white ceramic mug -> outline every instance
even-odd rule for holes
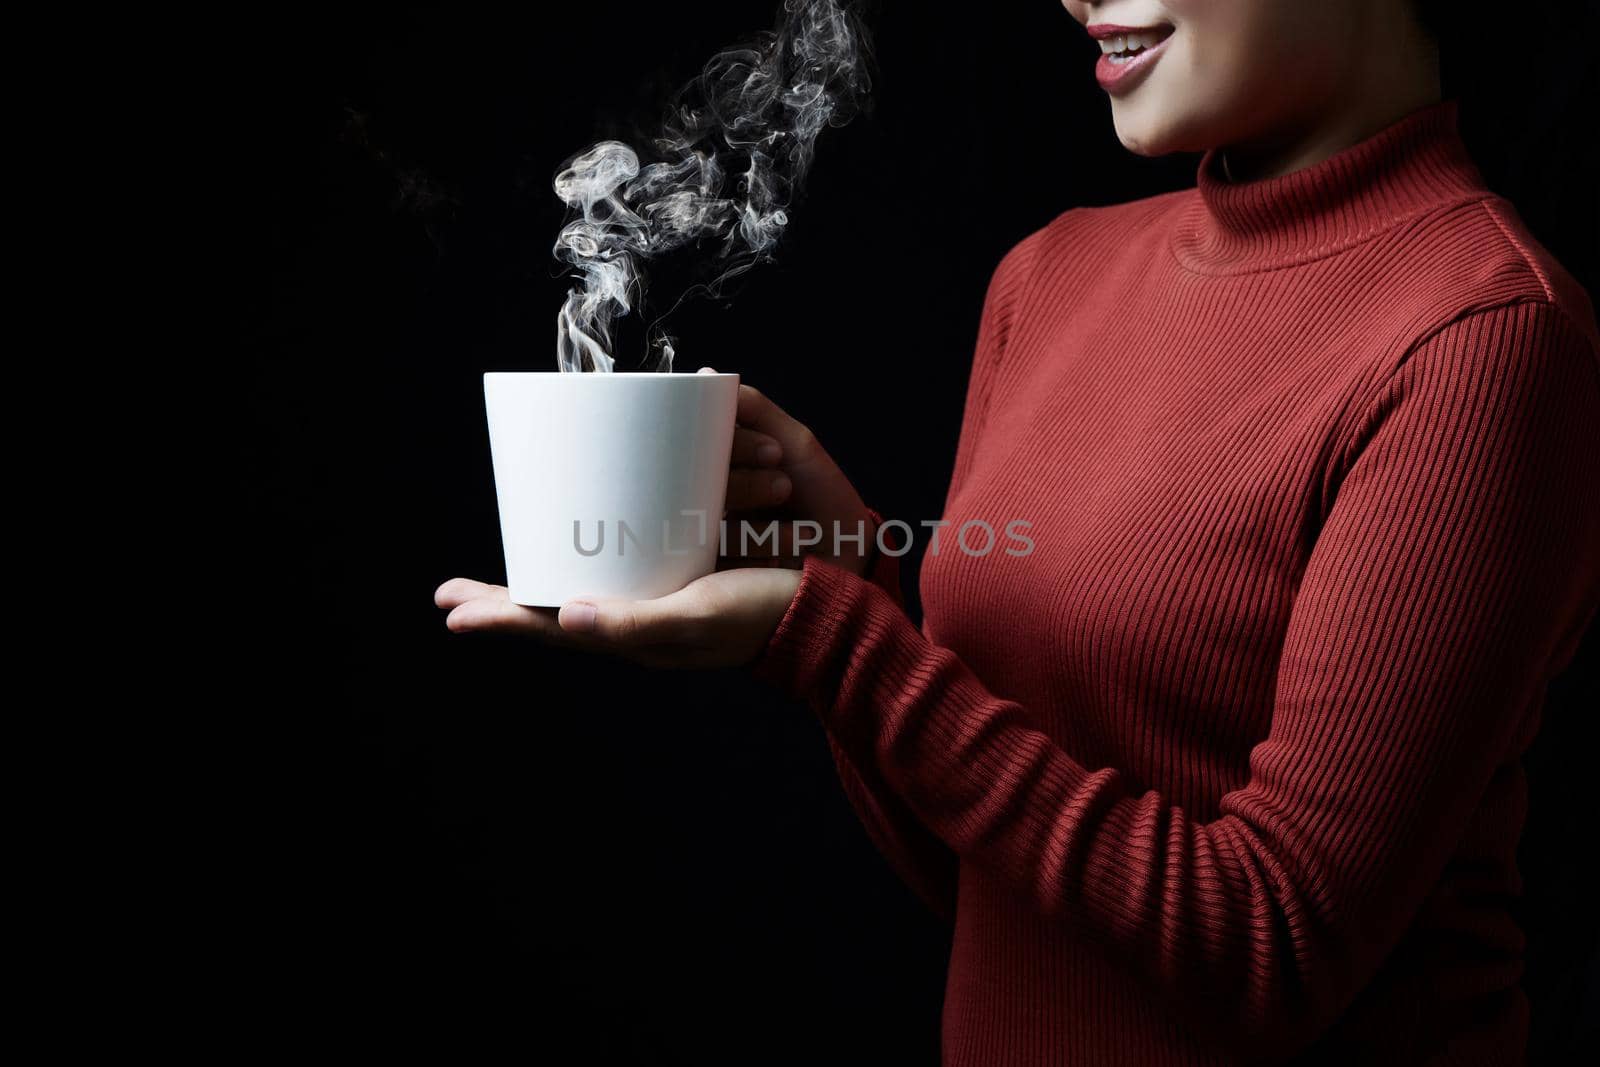
[[[734,433],[739,375],[731,373],[563,372],[487,372],[484,377],[487,417],[510,597],[517,604],[552,607],[584,595],[649,599],[673,592],[715,570]]]

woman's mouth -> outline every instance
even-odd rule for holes
[[[1143,27],[1130,27],[1108,24],[1096,24],[1086,27],[1088,34],[1099,43],[1102,53],[1096,65],[1096,78],[1102,88],[1116,95],[1133,88],[1154,64],[1175,29],[1167,24]]]

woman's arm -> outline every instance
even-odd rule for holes
[[[887,785],[875,763],[857,766],[830,732],[827,741],[843,791],[871,840],[906,885],[940,918],[953,922],[957,872],[957,861],[954,852],[920,822],[894,790]],[[873,549],[865,579],[888,595],[896,607],[904,610],[904,599],[899,577],[898,558]],[[874,528],[883,522],[882,514],[869,507]]]
[[[882,514],[869,506],[870,526],[868,536],[873,539],[869,544],[869,555],[866,565],[866,579],[883,589],[898,606],[904,607],[904,595],[901,587],[899,557],[883,552],[876,542],[875,533],[885,520]],[[891,547],[899,547],[890,540]]]
[[[958,862],[955,853],[923,824],[885,780],[875,762],[856,764],[832,733],[825,731],[829,748],[843,792],[873,843],[906,885],[939,917],[949,923],[954,920]],[[896,608],[904,610],[905,605],[897,557],[883,553],[874,547],[865,577],[867,581],[887,595]],[[869,507],[874,528],[883,522],[882,514]]]
[[[1272,724],[1251,755],[1249,781],[1221,799],[1219,817],[1202,823],[1155,791],[1132,792],[1116,768],[1085,766],[1035,727],[1025,707],[991,694],[954,653],[929,642],[879,588],[827,563],[809,558],[790,608],[755,666],[756,674],[809,701],[852,762],[877,769],[923,823],[957,854],[1027,896],[1036,908],[1108,944],[1180,1007],[1253,1049],[1292,1050],[1308,1043],[1337,1017],[1374,973],[1439,877],[1493,772],[1541,699],[1547,677],[1569,659],[1600,598],[1600,377],[1593,343],[1553,304],[1520,303],[1470,315],[1420,344],[1385,383],[1339,460],[1343,478],[1307,565],[1283,640]]]
[[[943,921],[954,921],[958,866],[955,852],[921,823],[895,790],[887,784],[875,762],[858,766],[837,738],[827,732],[827,741],[843,791],[872,841],[902,881]]]

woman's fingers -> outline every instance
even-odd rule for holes
[[[435,595],[436,606],[449,609],[445,622],[451,632],[495,632],[524,634],[556,644],[582,650],[599,649],[604,643],[586,634],[563,628],[559,620],[557,608],[531,607],[512,603],[507,587],[456,577],[441,585]]]
[[[437,606],[451,609],[446,619],[447,628],[456,633],[487,632],[518,633],[581,653],[614,653],[650,667],[677,668],[688,666],[678,645],[657,642],[658,635],[690,633],[695,625],[691,617],[694,609],[681,598],[673,611],[652,611],[647,600],[641,610],[633,610],[634,602],[621,602],[625,608],[606,608],[598,615],[598,629],[586,630],[580,627],[586,612],[581,604],[569,603],[558,610],[549,607],[533,608],[511,603],[507,588],[458,577],[441,585],[434,596]]]
[[[735,431],[731,461],[734,466],[769,467],[776,465],[782,457],[782,448],[775,439],[764,433],[738,426]]]
[[[609,597],[580,598],[563,604],[559,611],[559,624],[565,632],[585,635],[612,645],[639,648],[691,640],[707,614],[708,606],[701,595],[691,587],[655,599],[643,600]]]
[[[465,601],[479,597],[493,596],[497,593],[508,595],[508,591],[503,587],[459,577],[445,582],[435,592],[435,603],[437,607],[450,609]]]
[[[679,668],[728,666],[748,662],[758,654],[793,601],[800,576],[770,569],[741,569],[707,574],[674,593],[648,600],[607,597],[578,597],[563,603],[558,611],[512,604],[505,588],[456,578],[436,590],[436,602],[453,605],[448,622],[451,631],[510,630],[528,633],[580,651],[613,653],[646,665]]]
[[[788,499],[792,491],[792,481],[787,475],[779,471],[742,468],[730,469],[724,505],[730,512],[778,506]]]
[[[738,391],[737,421],[740,425],[770,436],[780,445],[784,464],[791,466],[803,464],[811,458],[816,448],[816,440],[809,429],[752,386],[741,384]]]
[[[738,425],[735,430],[731,462],[735,465],[765,467],[776,465],[783,457],[783,449],[780,442],[772,435],[744,425]],[[738,421],[742,423],[745,403],[745,386],[741,386],[739,394],[740,400],[740,413]],[[703,366],[696,372],[701,374],[716,373],[712,367]]]
[[[454,632],[516,632],[555,639],[564,636],[552,609],[529,607],[512,603],[507,588],[457,577],[441,585],[435,595],[436,606],[449,609],[446,626]]]

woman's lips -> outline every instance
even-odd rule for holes
[[[1131,27],[1108,24],[1096,24],[1087,27],[1088,34],[1099,43],[1102,53],[1096,65],[1096,78],[1101,87],[1114,95],[1128,91],[1140,82],[1162,53],[1173,32],[1173,27],[1165,24],[1145,27]]]

